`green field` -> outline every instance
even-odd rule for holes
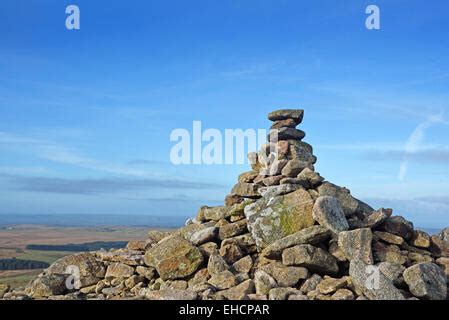
[[[2,284],[6,284],[13,288],[22,287],[23,287],[27,284],[40,273],[43,271],[39,269],[37,270],[29,270],[19,271],[12,273],[7,276],[3,277],[0,277],[0,283]]]
[[[17,259],[28,260],[39,261],[46,262],[50,264],[62,257],[67,255],[74,254],[74,252],[64,251],[50,251],[30,250],[26,250],[25,252],[21,254],[16,257]]]

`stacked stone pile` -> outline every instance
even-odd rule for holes
[[[433,236],[414,228],[413,224],[402,217],[393,215],[390,209],[374,209],[352,196],[349,190],[326,181],[314,169],[316,158],[310,145],[302,141],[306,133],[295,128],[303,120],[303,110],[278,110],[269,114],[268,118],[273,121],[267,144],[257,153],[249,153],[252,170],[241,174],[223,206],[200,208],[196,217],[188,220],[185,226],[173,232],[150,231],[146,240],[129,242],[126,249],[75,254],[58,260],[25,288],[11,291],[0,286],[0,295],[5,299],[157,299],[280,300],[362,300],[447,299],[447,287],[449,272],[449,245],[448,228]],[[73,268],[79,271],[74,277]]]

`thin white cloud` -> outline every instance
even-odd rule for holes
[[[405,180],[408,171],[410,156],[417,152],[422,145],[425,138],[426,130],[433,125],[440,123],[445,124],[449,123],[443,119],[443,113],[439,113],[441,114],[431,115],[423,122],[418,125],[411,134],[408,139],[405,146],[405,151],[403,159],[399,167],[398,179],[402,182]]]
[[[22,152],[28,152],[39,158],[58,163],[65,164],[87,169],[121,175],[128,175],[138,177],[148,177],[155,176],[155,174],[146,170],[136,169],[129,166],[109,163],[91,158],[81,155],[76,151],[71,148],[46,140],[35,139],[3,132],[0,132],[0,146],[4,145],[9,148],[18,149]]]

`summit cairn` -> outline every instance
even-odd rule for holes
[[[284,109],[271,112],[267,118],[273,122],[266,142],[258,152],[248,153],[252,170],[240,174],[237,182],[226,197],[222,206],[200,208],[195,218],[189,219],[184,227],[171,232],[149,231],[147,240],[131,241],[125,249],[81,253],[61,258],[25,287],[13,290],[0,286],[0,299],[135,299],[168,300],[364,300],[447,299],[447,286],[449,274],[449,241],[447,229],[433,236],[415,228],[411,222],[400,216],[393,216],[391,209],[374,209],[352,196],[349,190],[326,181],[315,169],[316,158],[312,146],[303,141],[306,133],[296,128],[303,121],[304,111],[297,109]]]

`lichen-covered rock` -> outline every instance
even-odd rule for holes
[[[238,285],[229,289],[223,290],[216,293],[216,297],[231,300],[243,300],[248,299],[248,295],[253,293],[255,292],[255,288],[254,281],[250,279],[244,281]]]
[[[136,270],[132,267],[128,265],[121,263],[116,262],[110,264],[107,269],[105,276],[106,279],[117,278],[127,278],[133,275],[135,271]]]
[[[270,112],[268,115],[268,119],[272,121],[279,121],[291,119],[292,120],[296,123],[296,125],[300,124],[303,120],[304,110],[300,109],[280,109]]]
[[[412,223],[401,216],[394,216],[387,219],[382,226],[383,230],[385,230],[385,231],[401,237],[406,240],[407,240],[411,239],[414,233],[413,225]]]
[[[325,182],[317,188],[320,196],[330,196],[334,197],[338,199],[342,208],[344,212],[347,217],[359,212],[366,215],[371,214],[374,210],[369,206],[361,201],[356,199],[352,197],[348,189],[340,187],[328,182]]]
[[[0,299],[2,299],[4,295],[4,294],[8,292],[10,288],[10,286],[6,284],[0,284]]]
[[[277,283],[273,277],[266,272],[262,270],[259,270],[255,272],[254,279],[256,294],[264,295],[268,294],[271,289],[274,288],[278,287]]]
[[[156,271],[153,267],[136,266],[136,273],[141,276],[145,277],[147,280],[151,280],[154,278]]]
[[[312,215],[312,210],[314,202],[309,193],[303,189],[298,190],[288,194],[271,198],[263,198],[250,205],[245,207],[245,215],[248,221],[248,228],[256,242],[258,248],[263,248],[276,241],[307,227],[313,226],[314,222]]]
[[[282,254],[282,264],[289,266],[299,266],[304,267],[308,269],[313,272],[321,274],[338,274],[339,268],[336,259],[326,251],[320,248],[315,247],[311,245],[299,245],[294,247],[283,250],[285,251]]]
[[[308,275],[308,270],[302,267],[286,266],[279,262],[273,262],[263,266],[259,270],[263,270],[275,279],[277,284],[282,287],[293,287],[298,284],[299,280],[307,279]]]
[[[402,237],[395,235],[391,233],[380,231],[375,231],[374,234],[377,240],[378,239],[390,244],[400,245],[404,244],[404,240]]]
[[[446,276],[440,267],[433,263],[420,263],[410,267],[405,270],[403,275],[405,281],[409,287],[411,293],[416,297],[421,298],[435,300],[442,300],[446,299],[447,291]]]
[[[286,164],[281,171],[282,176],[287,177],[295,178],[299,174],[307,167],[311,164],[307,161],[303,161],[298,159],[290,159]]]
[[[320,196],[316,201],[313,207],[313,218],[322,226],[337,234],[342,231],[346,231],[349,227],[346,218],[338,200],[336,198],[328,196]]]
[[[414,230],[413,235],[410,241],[411,244],[416,247],[423,248],[429,248],[431,243],[430,241],[430,237],[426,232],[419,230]]]
[[[244,254],[239,245],[231,243],[227,244],[222,244],[222,245],[219,251],[220,254],[227,263],[231,265],[240,259],[244,256]]]
[[[217,227],[208,227],[201,230],[199,230],[193,233],[190,237],[190,242],[195,245],[197,246],[211,241],[216,238],[217,233],[218,229]]]
[[[118,249],[116,250],[107,251],[101,250],[96,252],[96,256],[103,262],[118,262],[133,266],[143,265],[143,255],[142,251],[138,250],[122,249]]]
[[[404,283],[403,274],[406,268],[402,265],[388,262],[382,262],[377,265],[379,269],[379,271],[383,273],[388,279],[392,281],[395,286],[399,287],[403,286]]]
[[[432,236],[431,239],[431,244],[429,249],[435,256],[440,257],[449,257],[449,243],[448,243],[437,236]]]
[[[373,258],[371,246],[372,242],[372,231],[368,228],[361,229],[356,229],[356,230],[340,232],[338,238],[338,245],[348,260],[360,260],[368,264],[373,264],[374,261]]]
[[[286,118],[288,119],[279,120],[275,121],[270,128],[271,129],[278,129],[283,127],[287,127],[294,128],[298,125],[297,121],[291,118]]]
[[[213,274],[209,280],[208,281],[209,285],[210,284],[219,290],[228,289],[235,286],[237,283],[236,277],[230,271],[226,270],[223,271],[218,273]]]
[[[305,133],[304,131],[293,128],[285,127],[281,127],[283,128],[275,129],[271,129],[267,137],[267,140],[271,142],[275,142],[281,140],[288,140],[292,139],[299,140],[303,139],[305,137]]]
[[[392,210],[390,209],[386,209],[382,208],[378,210],[377,210],[366,216],[358,227],[363,228],[369,228],[373,229],[384,223],[392,214]]]
[[[355,298],[354,294],[351,290],[343,288],[336,291],[331,297],[332,300],[354,300]]]
[[[300,291],[305,294],[306,294],[314,290],[316,290],[316,288],[318,285],[323,279],[320,275],[316,274],[314,274],[307,279],[307,281],[306,279],[302,285],[301,284]]]
[[[42,274],[34,280],[27,286],[26,291],[31,297],[36,298],[44,298],[56,295],[62,294],[68,290],[66,283],[67,277],[61,274]]]
[[[321,184],[323,182],[324,178],[322,177],[316,172],[307,167],[306,167],[297,175],[297,179],[301,180],[299,181],[304,181],[303,185],[304,184],[309,188],[314,188]]]
[[[196,300],[199,295],[195,292],[187,290],[172,289],[156,290],[149,290],[147,287],[141,290],[140,294],[144,296],[150,300]]]
[[[302,295],[300,291],[294,288],[282,287],[277,287],[279,288],[274,288],[269,291],[269,300],[287,300],[290,296],[294,295],[295,296]]]
[[[348,285],[348,278],[346,277],[338,278],[326,277],[316,286],[316,290],[323,294],[329,294],[333,293],[342,288],[343,288]]]
[[[330,235],[330,231],[325,228],[321,226],[314,226],[307,228],[303,229],[291,235],[285,237],[274,242],[265,248],[262,252],[262,256],[270,258],[275,258],[280,257],[284,249],[298,245],[303,244],[317,244],[327,239]]]
[[[247,232],[247,223],[246,219],[243,219],[236,222],[227,224],[220,227],[219,230],[219,238],[222,240],[236,236],[244,233]]]
[[[232,266],[232,267],[236,272],[241,273],[249,273],[250,271],[253,266],[253,260],[250,255],[248,255],[244,257],[235,262]]]
[[[231,194],[232,194],[246,198],[259,198],[260,196],[258,190],[260,187],[260,185],[254,183],[250,183],[238,182],[233,188],[231,192]]]
[[[145,254],[145,263],[149,266],[156,268],[157,271],[161,278],[165,280],[170,279],[177,279],[186,277],[194,273],[203,262],[203,257],[200,250],[191,244],[186,240],[178,236],[175,236],[159,243],[150,249]]]
[[[380,272],[379,268],[375,266],[369,265],[359,260],[352,260],[350,263],[349,273],[352,282],[356,289],[363,293],[363,295],[371,300],[403,300],[405,299],[402,293],[393,284],[393,282]]]
[[[440,232],[439,237],[439,238],[445,242],[449,245],[449,227],[444,229]]]
[[[221,219],[225,219],[231,216],[231,211],[230,213],[231,208],[230,207],[222,206],[210,207],[206,206],[202,206],[199,210],[197,214],[197,220],[200,221],[210,221],[208,220],[218,221]]]
[[[282,195],[290,193],[302,188],[300,185],[290,184],[281,184],[283,185],[275,186],[263,187],[259,189],[259,193],[265,198],[271,198]]]
[[[60,275],[66,275],[66,277],[75,273],[79,274],[74,285],[77,288],[89,286],[96,283],[104,277],[106,269],[103,263],[97,259],[95,255],[91,253],[81,253],[63,257],[54,262],[51,266],[44,271],[44,274],[49,275],[57,274]]]
[[[402,252],[398,246],[394,245],[386,245],[381,243],[377,241],[373,241],[372,247],[373,253],[373,257],[375,262],[389,262],[404,265],[408,262],[408,258],[406,253]]]

